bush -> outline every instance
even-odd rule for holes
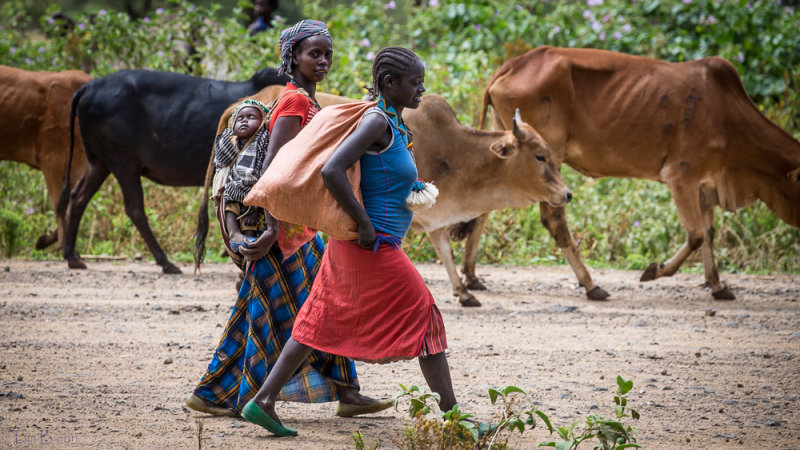
[[[800,111],[800,19],[794,8],[773,0],[685,0],[681,2],[608,0],[515,2],[508,0],[425,0],[363,0],[356,2],[314,0],[302,3],[304,16],[326,21],[334,37],[334,67],[320,89],[337,94],[360,98],[371,79],[371,57],[384,45],[401,45],[413,48],[427,64],[426,88],[445,97],[465,124],[477,125],[483,89],[500,62],[540,45],[601,48],[678,62],[711,55],[723,56],[736,66],[749,93],[762,111],[778,125],[798,135]],[[250,37],[239,20],[245,3],[234,9],[232,17],[222,17],[219,5],[201,7],[182,0],[170,0],[167,7],[149,12],[146,18],[133,20],[124,12],[91,8],[73,15],[77,26],[50,17],[58,8],[53,3],[42,18],[26,15],[22,0],[10,0],[0,12],[0,64],[32,70],[84,69],[97,78],[125,68],[144,68],[235,80],[247,79],[258,68],[278,65],[278,32],[286,23],[278,21],[275,29]],[[564,166],[563,172],[576,197],[566,213],[585,260],[593,266],[641,269],[653,261],[663,261],[677,251],[685,237],[666,186],[647,181],[620,179],[590,180]],[[735,213],[717,212],[717,255],[719,266],[728,271],[800,271],[800,231],[781,222],[761,203]],[[479,262],[510,264],[565,264],[561,253],[539,221],[538,207],[495,212],[488,221]],[[40,252],[32,249],[37,236],[54,225],[40,174],[14,163],[0,161],[1,209],[25,218],[19,248],[0,247],[7,254],[28,258],[60,258],[55,248]],[[117,182],[109,180],[89,206],[79,229],[78,251],[82,253],[111,252],[130,256],[150,253],[122,209]],[[147,213],[154,232],[167,253],[178,260],[191,261],[191,242],[200,192],[197,188],[169,188],[145,182]],[[434,251],[424,235],[410,233],[404,244],[411,258],[422,262],[435,259]],[[206,258],[218,260],[222,247],[213,221]],[[699,270],[699,256],[694,255],[685,270]]]

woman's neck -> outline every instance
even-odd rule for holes
[[[316,86],[316,82],[309,80],[305,77],[300,72],[296,72],[293,76],[291,82],[296,86],[303,89],[313,98],[315,97]]]

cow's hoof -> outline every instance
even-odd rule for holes
[[[71,269],[87,269],[86,265],[82,260],[78,259],[68,259],[68,267]]]
[[[473,278],[475,279],[470,280],[467,285],[467,289],[472,290],[478,290],[480,291],[487,290],[486,286],[477,278]]]
[[[37,240],[35,244],[35,250],[42,250],[50,246],[57,241],[57,237],[54,237],[52,233],[47,233],[49,234],[44,234],[40,236]]]
[[[713,298],[717,300],[735,300],[736,298],[734,294],[729,290],[727,286],[726,286],[721,289],[717,291],[712,293]]]
[[[656,279],[657,270],[659,265],[656,263],[651,263],[648,267],[643,273],[640,279],[640,282],[651,281]]]
[[[595,286],[592,290],[586,293],[588,299],[598,301],[605,300],[611,295],[599,286]]]
[[[168,263],[162,267],[162,272],[165,274],[182,274],[182,271],[176,266],[170,263]]]
[[[468,295],[468,296],[459,299],[461,306],[466,307],[480,307],[481,303],[473,296],[472,295]]]

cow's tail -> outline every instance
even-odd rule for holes
[[[472,233],[475,227],[476,221],[478,219],[473,219],[466,222],[461,222],[448,227],[448,232],[451,239],[455,241],[459,241],[463,240]]]
[[[195,241],[195,246],[193,252],[195,265],[194,270],[195,275],[200,269],[200,265],[203,263],[206,246],[206,242],[209,226],[208,210],[209,204],[209,191],[214,176],[215,166],[214,168],[215,148],[216,146],[212,144],[212,150],[205,178],[204,183],[200,208],[198,214],[198,225],[194,235]]]
[[[74,152],[75,132],[75,119],[77,112],[77,106],[82,96],[87,89],[87,85],[83,85],[73,95],[70,109],[69,128],[69,149],[65,172],[65,176],[62,189],[56,207],[56,216],[63,216],[66,212],[69,201],[71,186],[70,182],[71,176],[71,166]]]

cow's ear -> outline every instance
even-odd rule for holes
[[[507,159],[511,157],[517,153],[518,149],[516,144],[512,142],[507,142],[506,140],[502,140],[492,144],[490,149],[498,158],[503,159]]]
[[[800,184],[800,167],[797,168],[787,173],[787,178],[794,183]]]

